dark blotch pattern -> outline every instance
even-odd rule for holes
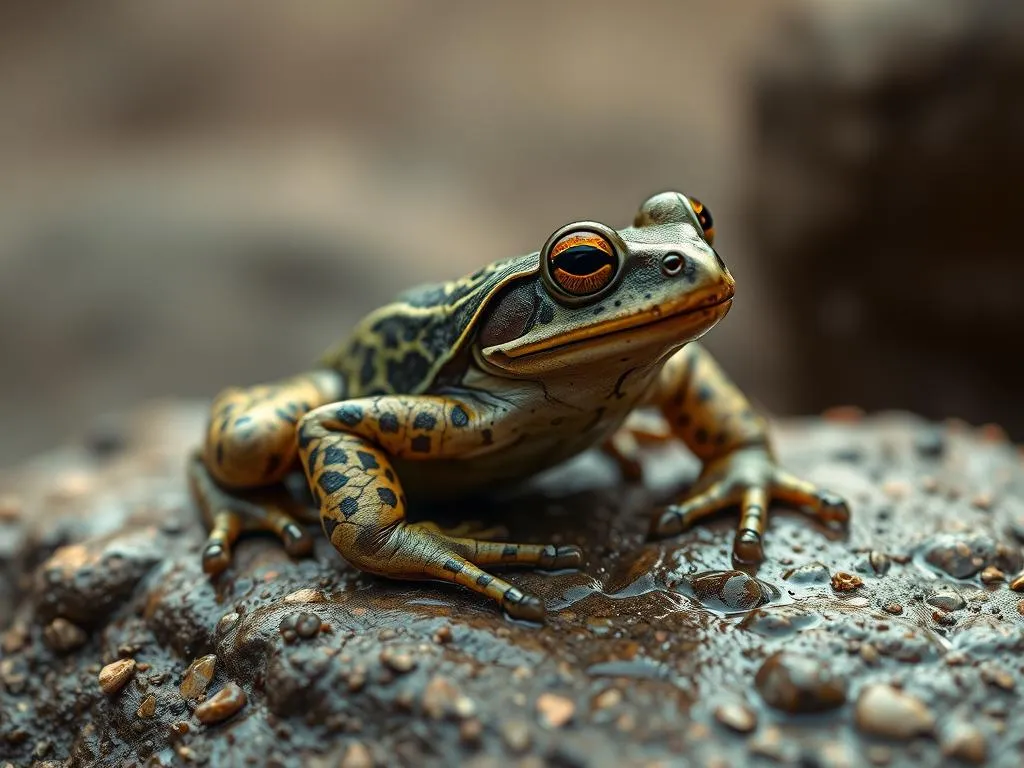
[[[414,429],[431,431],[436,427],[437,421],[435,417],[429,413],[425,412],[421,412],[416,415],[413,425]]]
[[[351,427],[360,424],[364,416],[363,409],[359,406],[350,404],[346,404],[339,407],[336,413],[337,418],[344,424]]]
[[[356,499],[352,497],[347,497],[341,501],[339,509],[347,520],[358,511],[358,503]]]
[[[324,465],[343,465],[347,463],[348,459],[347,454],[342,450],[334,446],[329,446],[324,451]]]
[[[466,411],[460,406],[455,406],[451,413],[451,423],[454,427],[463,428],[469,424],[469,417]]]
[[[375,457],[370,453],[362,451],[357,451],[357,456],[364,470],[378,469],[379,465]]]
[[[420,453],[429,453],[431,449],[431,438],[425,435],[414,437],[411,443],[411,448],[413,452]]]
[[[319,476],[318,484],[325,494],[332,494],[345,486],[348,482],[348,478],[340,473],[332,471],[325,471]]]
[[[396,495],[390,488],[378,488],[377,491],[378,496],[381,502],[390,507],[395,508],[399,502]]]
[[[379,427],[382,432],[387,433],[396,433],[399,428],[399,422],[397,416],[392,413],[386,413],[379,417]]]

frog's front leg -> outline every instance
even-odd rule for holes
[[[847,522],[849,511],[843,499],[796,477],[778,467],[771,450],[766,422],[702,347],[691,343],[667,361],[650,395],[650,401],[659,406],[673,433],[683,440],[704,465],[698,482],[688,498],[658,511],[652,521],[652,536],[662,537],[679,533],[720,509],[739,504],[741,515],[734,545],[734,559],[742,563],[756,563],[763,559],[763,540],[769,503],[777,499],[795,506],[823,523]]]
[[[579,567],[583,555],[577,547],[483,541],[446,534],[434,523],[409,523],[406,519],[406,496],[391,459],[414,461],[463,458],[480,449],[495,417],[479,404],[443,396],[382,396],[326,405],[307,414],[299,425],[300,459],[319,509],[324,532],[341,555],[363,571],[398,579],[435,579],[458,583],[499,603],[512,617],[540,621],[546,612],[540,599],[481,569],[493,565],[528,565],[551,569]]]

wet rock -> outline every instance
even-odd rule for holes
[[[917,736],[931,733],[935,725],[934,717],[925,704],[918,698],[883,684],[870,684],[863,689],[857,700],[855,708],[855,721],[858,728],[866,734],[897,740],[908,740]]]
[[[215,673],[216,661],[216,655],[210,654],[194,660],[185,671],[179,690],[181,697],[186,700],[197,699],[204,694]]]
[[[561,728],[572,719],[575,712],[575,705],[571,699],[556,694],[546,693],[537,698],[536,707],[540,722],[547,728]]]
[[[724,726],[739,733],[749,733],[756,729],[758,721],[756,712],[744,703],[731,702],[719,705],[714,712],[716,720]]]
[[[346,749],[340,764],[340,768],[373,768],[374,762],[371,754],[368,748],[362,742],[356,741],[350,744]]]
[[[47,644],[55,651],[59,653],[67,653],[76,649],[84,644],[87,639],[87,635],[81,628],[62,618],[56,618],[44,630],[44,638]]]
[[[410,654],[406,652],[397,652],[390,649],[386,649],[380,653],[380,659],[381,663],[394,672],[402,674],[409,672],[416,668],[417,662],[415,658]]]
[[[874,573],[881,576],[889,572],[892,562],[890,558],[884,553],[876,551],[872,551],[869,555],[869,563]]]
[[[739,571],[708,571],[687,576],[680,586],[679,591],[692,597],[706,607],[723,612],[737,612],[753,610],[778,598],[779,592],[777,588]]]
[[[195,716],[204,724],[213,724],[221,722],[231,717],[245,706],[247,699],[245,692],[236,684],[229,682],[220,690],[208,699],[195,708]]]
[[[1020,565],[1020,556],[1004,545],[1000,544],[990,535],[979,532],[944,532],[932,535],[921,547],[925,561],[937,569],[955,578],[966,579],[979,573],[987,566],[991,565],[1006,571],[1012,571]]]
[[[930,594],[926,600],[927,604],[946,612],[962,610],[966,606],[966,602],[959,592],[952,588],[940,588]]]
[[[755,683],[763,699],[770,705],[785,712],[794,713],[821,712],[837,708],[846,702],[846,682],[834,673],[823,661],[786,652],[778,652],[767,659],[756,674]]]
[[[946,446],[946,440],[944,431],[938,427],[933,427],[922,430],[914,439],[914,447],[920,457],[927,459],[937,459],[942,457],[945,452]]]
[[[528,723],[520,719],[512,719],[505,722],[501,728],[501,732],[503,740],[507,748],[514,754],[519,754],[524,752],[529,748],[531,741],[530,729]]]
[[[446,677],[435,675],[424,689],[422,700],[423,711],[434,720],[438,720],[448,717],[463,719],[470,717],[476,712],[476,707],[472,699],[462,694],[459,688],[453,681]]]
[[[801,585],[826,585],[830,583],[831,578],[831,574],[827,566],[819,562],[811,562],[789,570],[785,572],[783,578],[791,583]]]
[[[1006,574],[998,568],[990,565],[985,567],[980,574],[981,581],[985,584],[993,584],[1005,581],[1006,579]]]
[[[99,673],[98,680],[100,687],[104,694],[110,696],[120,691],[135,673],[136,663],[134,659],[129,658],[116,661],[103,667]]]
[[[855,574],[840,571],[834,574],[831,579],[831,585],[834,590],[838,592],[844,592],[856,590],[864,584],[863,580]]]

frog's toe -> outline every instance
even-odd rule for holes
[[[736,562],[747,565],[759,564],[764,560],[763,543],[762,537],[758,532],[750,530],[743,530],[738,532],[735,539],[733,555]]]
[[[549,569],[577,568],[581,567],[583,560],[583,554],[581,549],[574,545],[558,546],[550,545],[545,547],[537,561],[538,567]]]
[[[826,525],[834,523],[845,524],[850,520],[850,510],[845,500],[837,494],[830,491],[821,489],[815,485],[779,469],[776,474],[774,495],[777,499],[799,508]]]
[[[232,547],[242,530],[242,522],[239,515],[231,511],[222,511],[216,514],[202,554],[202,566],[205,573],[215,575],[224,571],[230,564],[232,556]]]
[[[295,522],[289,522],[280,529],[279,536],[287,553],[291,556],[298,557],[310,554],[313,548],[313,539],[310,534]]]
[[[672,504],[657,510],[651,519],[649,534],[650,539],[664,538],[684,532],[701,520],[712,515],[730,504],[730,496],[721,484],[716,484],[701,493],[680,503]]]
[[[524,593],[516,588],[512,588],[506,591],[502,601],[502,607],[511,618],[540,623],[544,623],[546,616],[546,609],[542,600],[536,596]]]

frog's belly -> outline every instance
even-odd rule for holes
[[[506,487],[522,482],[577,455],[601,442],[618,425],[610,425],[598,431],[537,437],[504,447],[494,452],[462,460],[450,459],[395,462],[395,468],[410,500],[421,499],[433,500],[456,497],[484,490]]]

